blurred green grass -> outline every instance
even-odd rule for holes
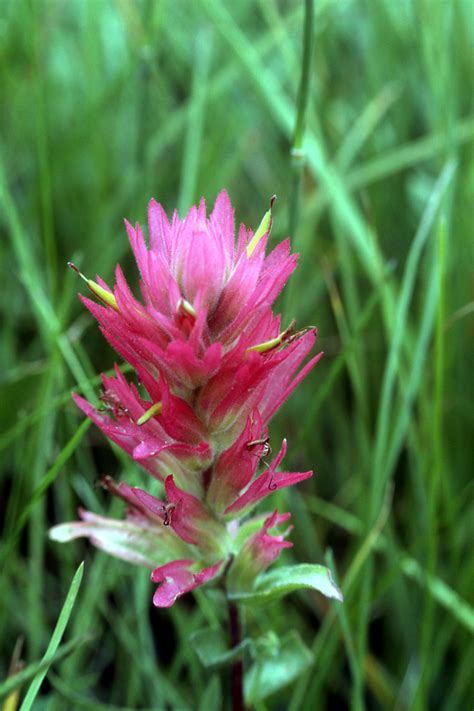
[[[260,708],[301,708],[462,709],[472,702],[474,564],[469,556],[473,536],[472,441],[472,231],[474,107],[472,101],[474,12],[471,0],[317,0],[301,201],[293,243],[301,262],[281,303],[285,319],[318,326],[325,357],[276,418],[271,438],[289,437],[288,466],[315,468],[313,480],[274,499],[293,514],[295,547],[287,559],[322,563],[328,548],[346,597],[342,616],[317,597],[302,593],[247,619],[251,633],[297,629],[314,653],[314,665],[300,681]],[[293,201],[291,147],[301,66],[304,5],[300,2],[260,2],[89,0],[2,0],[0,7],[0,85],[2,89],[0,185],[0,286],[2,321],[0,386],[2,541],[1,555],[0,678],[5,677],[17,637],[26,636],[24,659],[29,663],[42,659],[77,564],[86,558],[85,577],[67,634],[72,639],[93,631],[97,640],[83,644],[49,673],[34,709],[195,708],[212,683],[187,643],[189,635],[216,615],[203,593],[165,612],[152,609],[148,576],[82,544],[55,546],[46,539],[48,525],[74,517],[79,502],[104,513],[115,506],[93,486],[103,472],[135,482],[141,475],[92,428],[88,429],[68,397],[73,388],[95,396],[98,371],[110,368],[115,359],[75,297],[81,287],[64,265],[73,258],[86,273],[110,279],[118,260],[134,275],[122,219],[145,221],[147,200],[154,195],[170,213],[177,205],[182,213],[203,194],[210,205],[221,187],[228,188],[239,220],[255,227],[275,192],[274,241],[287,235]]]

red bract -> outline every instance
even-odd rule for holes
[[[81,296],[112,347],[135,369],[140,385],[129,384],[117,366],[115,377],[103,377],[102,407],[96,408],[78,395],[73,396],[78,405],[107,436],[161,483],[164,501],[143,490],[106,482],[107,489],[127,501],[127,520],[114,522],[83,511],[81,522],[60,525],[51,530],[51,537],[61,541],[83,536],[115,555],[148,565],[154,555],[153,581],[160,584],[154,598],[155,605],[168,607],[180,595],[228,570],[228,584],[242,591],[289,543],[267,531],[287,520],[289,513],[258,520],[259,530],[250,525],[248,537],[238,533],[247,530],[241,519],[274,490],[305,480],[312,472],[280,472],[279,467],[286,451],[286,439],[274,459],[267,461],[270,450],[267,426],[271,418],[322,355],[316,355],[303,365],[316,340],[315,328],[297,332],[292,324],[285,331],[271,307],[296,265],[296,256],[291,254],[288,239],[265,255],[271,224],[271,209],[255,234],[241,225],[235,241],[233,210],[225,190],[218,197],[211,215],[207,218],[204,199],[182,221],[175,212],[170,224],[162,207],[152,199],[148,208],[149,246],[139,226],[125,225],[140,273],[141,300],[136,299],[117,265],[113,291],[104,281],[85,280],[100,303]],[[142,534],[147,556],[139,553]]]

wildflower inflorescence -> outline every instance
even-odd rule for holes
[[[233,210],[225,190],[218,197],[209,218],[203,200],[182,221],[175,211],[170,224],[161,206],[152,199],[148,210],[149,247],[139,226],[125,225],[140,273],[141,302],[133,296],[118,264],[113,291],[103,280],[84,279],[98,301],[82,296],[82,301],[97,320],[104,337],[137,374],[141,386],[128,382],[117,365],[114,378],[103,375],[102,406],[96,408],[77,394],[73,396],[77,405],[95,424],[161,484],[160,499],[146,490],[103,478],[105,489],[126,502],[126,520],[113,520],[80,509],[80,521],[54,527],[50,537],[63,541],[83,536],[111,554],[152,569],[152,580],[159,585],[154,596],[155,606],[170,607],[179,596],[225,573],[227,589],[237,591],[250,589],[256,577],[290,544],[285,538],[291,527],[277,533],[291,515],[274,513],[248,517],[259,501],[274,491],[306,479],[313,473],[280,471],[287,446],[286,439],[272,460],[267,425],[280,406],[316,363],[321,353],[302,365],[315,343],[315,328],[297,331],[293,322],[285,329],[271,307],[296,265],[296,255],[290,253],[289,239],[265,254],[271,226],[271,205],[255,234],[242,225],[235,240]]]

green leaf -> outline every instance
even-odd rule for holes
[[[297,633],[293,631],[282,638],[278,647],[271,652],[268,646],[266,655],[261,655],[246,674],[244,691],[246,704],[251,705],[263,699],[296,679],[311,665],[313,658],[311,651],[306,647]]]
[[[49,662],[45,668],[38,672],[31,684],[19,711],[29,711],[32,707],[34,701],[51,664],[60,643],[71,614],[83,576],[84,563],[82,562],[79,566],[73,578],[64,604],[60,614],[48,647],[43,657],[42,662]]]
[[[190,642],[201,662],[206,667],[212,667],[225,665],[230,663],[241,657],[248,650],[250,651],[253,647],[253,642],[249,639],[245,639],[232,649],[229,648],[229,644],[221,629],[214,628],[207,628],[194,632],[190,637]]]
[[[333,580],[329,569],[321,565],[305,564],[281,567],[258,577],[255,583],[253,591],[230,594],[229,597],[234,600],[248,604],[265,604],[284,596],[296,590],[305,589],[317,590],[328,597],[342,601],[344,596]]]
[[[201,698],[199,706],[199,711],[220,711],[223,707],[222,690],[219,676],[217,675],[212,676]]]

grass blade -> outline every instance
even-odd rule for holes
[[[90,426],[92,424],[90,420],[84,420],[71,438],[61,451],[54,463],[46,473],[36,488],[28,502],[23,509],[21,514],[13,531],[5,543],[1,553],[0,560],[4,560],[8,555],[29,518],[32,511],[37,503],[52,484],[56,478],[61,469],[72,455]]]
[[[20,708],[20,711],[30,711],[45,677],[56,653],[71,615],[83,576],[84,566],[83,561],[79,566],[72,580],[68,593],[52,635],[51,639],[42,661],[46,663],[45,668],[38,672],[29,688],[25,698]]]
[[[43,658],[41,661],[32,663],[17,673],[7,678],[4,682],[0,683],[0,698],[9,695],[11,692],[24,684],[36,675],[62,659],[78,647],[91,639],[91,635],[81,635],[60,646],[51,658]]]

